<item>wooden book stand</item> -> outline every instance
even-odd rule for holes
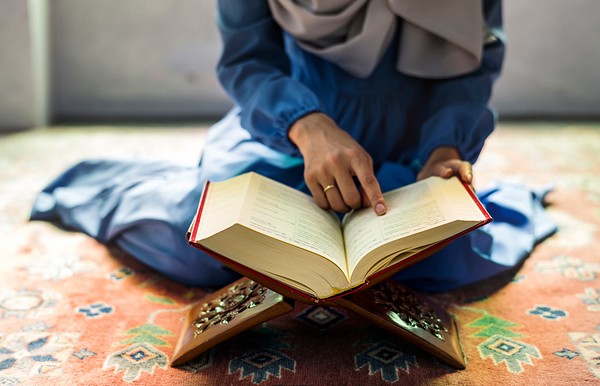
[[[461,347],[455,322],[451,315],[431,300],[390,279],[374,286],[331,301],[319,303],[325,306],[336,306],[345,308],[363,316],[375,324],[425,350],[452,367],[463,370],[466,366],[464,355]],[[189,312],[182,330],[171,363],[172,367],[181,365],[216,345],[242,332],[293,310],[295,301],[247,278],[243,278],[201,299]]]

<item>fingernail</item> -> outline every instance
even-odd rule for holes
[[[386,210],[385,206],[383,204],[379,203],[378,203],[375,208],[375,210],[378,215],[382,215],[385,214]]]

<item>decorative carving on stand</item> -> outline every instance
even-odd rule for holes
[[[363,316],[376,325],[397,335],[431,353],[448,365],[463,370],[466,365],[455,322],[449,314],[432,300],[413,291],[390,279],[363,291],[358,292],[336,299],[330,303],[324,302],[323,306],[339,306]],[[171,361],[172,366],[181,365],[218,344],[240,333],[293,310],[294,304],[292,300],[247,278],[241,278],[234,283],[210,294],[190,308]]]
[[[240,333],[293,310],[293,302],[281,295],[247,278],[240,278],[235,282],[206,296],[190,308],[171,360],[171,366],[177,366],[186,362],[218,344]]]
[[[408,327],[421,329],[428,332],[437,338],[443,341],[445,340],[442,332],[449,333],[440,316],[429,305],[421,301],[410,292],[404,288],[387,282],[384,282],[373,288],[373,295],[375,304],[387,310],[388,316],[397,321],[399,320]],[[389,315],[391,311],[394,315]]]
[[[194,328],[194,338],[195,338],[212,326],[219,324],[227,324],[232,321],[235,317],[244,311],[255,307],[264,301],[267,288],[258,284],[251,280],[245,280],[231,287],[219,297],[205,304],[199,309],[197,318],[191,323]]]

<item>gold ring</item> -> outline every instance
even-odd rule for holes
[[[333,184],[329,184],[331,185],[328,185],[323,188],[323,192],[325,193],[329,190],[335,187],[335,185]]]

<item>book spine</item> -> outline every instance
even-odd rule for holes
[[[210,183],[210,181],[206,181],[201,194],[201,198],[198,206],[193,227],[190,235],[188,235],[188,241],[193,243],[196,239],[200,221],[202,212],[204,208],[204,206]]]
[[[463,186],[473,201],[487,220],[485,223],[487,224],[488,222],[492,221],[492,217],[491,216],[485,208],[477,196],[473,188],[468,184],[464,182],[462,182]]]

